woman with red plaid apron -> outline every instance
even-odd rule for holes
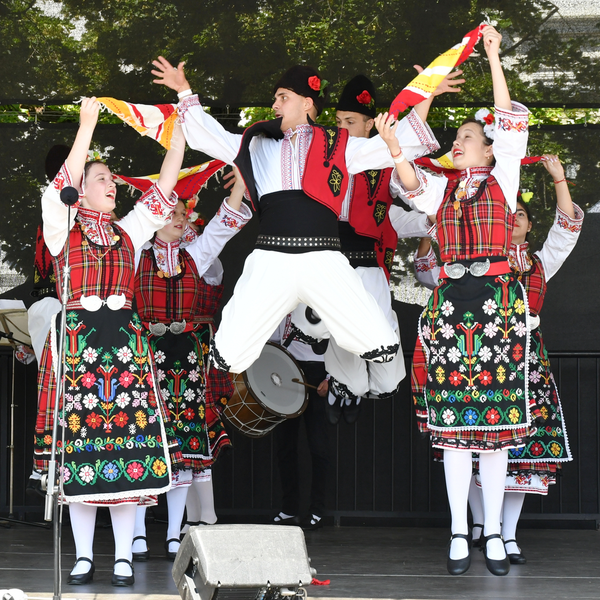
[[[485,515],[484,526],[486,565],[496,575],[505,575],[510,567],[500,532],[500,517],[509,449],[523,447],[535,431],[535,422],[541,411],[528,396],[528,363],[529,341],[527,297],[521,284],[512,274],[506,257],[510,246],[519,181],[520,163],[527,147],[528,111],[522,105],[511,102],[499,58],[500,34],[490,25],[483,30],[483,43],[489,60],[494,89],[495,118],[481,111],[458,129],[452,152],[454,167],[461,172],[457,180],[430,175],[404,161],[396,162],[400,190],[417,209],[437,217],[437,237],[444,266],[441,273],[441,279],[421,317],[412,370],[413,394],[420,430],[430,434],[433,447],[443,449],[446,484],[452,519],[452,533],[447,566],[451,574],[463,574],[470,566],[467,500],[471,480],[473,452],[479,452]],[[378,129],[392,144],[387,119],[379,118]],[[389,147],[394,156],[400,151],[396,144]]]
[[[529,305],[531,337],[529,360],[529,395],[534,399],[546,421],[524,447],[510,449],[502,515],[502,535],[511,564],[525,564],[526,559],[516,542],[516,529],[526,492],[547,495],[549,486],[556,482],[556,475],[563,463],[572,460],[563,412],[557,387],[550,369],[550,363],[539,324],[539,317],[547,287],[547,281],[557,272],[574,248],[580,233],[584,214],[582,210],[572,202],[564,175],[563,168],[557,156],[545,155],[541,162],[553,177],[557,192],[557,206],[555,220],[542,249],[532,254],[526,238],[533,225],[529,205],[524,199],[526,194],[518,197],[512,240],[508,257],[511,268],[526,290]],[[435,253],[423,242],[415,259],[416,278],[427,287],[433,288],[437,285],[440,269],[437,265]],[[475,474],[469,497],[469,503],[473,517],[473,540],[475,544],[481,532],[484,513],[481,495],[479,476]]]
[[[165,549],[167,557],[174,560],[179,545],[179,535],[189,488],[205,501],[204,514],[212,514],[208,521],[216,522],[212,494],[211,467],[224,447],[231,444],[220,417],[222,411],[234,390],[232,381],[228,374],[211,367],[207,357],[214,330],[214,318],[222,296],[223,268],[217,257],[224,246],[251,218],[250,210],[242,202],[244,189],[243,180],[237,178],[234,190],[199,236],[186,236],[187,243],[180,241],[186,230],[186,207],[182,201],[178,202],[172,221],[157,232],[152,244],[142,250],[139,257],[135,285],[136,305],[145,327],[154,356],[159,385],[170,415],[168,430],[179,442],[183,456],[184,468],[174,470],[172,489],[167,493],[168,525]],[[144,509],[140,507],[137,514],[133,551],[135,560],[146,560],[149,556],[145,538]]]
[[[60,419],[64,426],[64,468],[61,474],[76,547],[77,561],[68,578],[68,584],[84,584],[91,581],[94,573],[93,542],[97,506],[109,505],[115,541],[115,562],[112,583],[118,586],[132,585],[134,581],[131,559],[131,547],[136,506],[140,501],[167,491],[171,485],[171,468],[158,391],[152,373],[151,357],[140,317],[132,310],[135,251],[170,219],[177,197],[171,196],[181,165],[185,145],[177,126],[171,149],[164,159],[159,180],[118,224],[111,223],[111,211],[115,208],[116,187],[109,168],[100,161],[86,161],[100,106],[94,97],[82,101],[79,130],[67,160],[43,196],[42,203],[45,241],[54,260],[58,294],[62,294],[63,269],[68,255],[70,274],[66,316],[66,359],[64,401]],[[37,470],[47,470],[51,450],[56,364],[59,354],[57,346],[60,314],[50,329],[39,371],[39,413],[36,425],[35,462]],[[68,223],[68,207],[61,202],[60,193],[67,186],[76,187],[80,193]]]

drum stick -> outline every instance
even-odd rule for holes
[[[304,382],[299,380],[298,378],[292,378],[292,382],[302,385],[309,388],[316,389],[314,390],[318,389],[318,387]]]

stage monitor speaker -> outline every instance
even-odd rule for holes
[[[174,581],[183,600],[275,600],[306,595],[303,587],[311,583],[315,571],[311,570],[303,532],[299,527],[274,525],[213,525],[192,527],[183,540],[176,557],[172,571]]]

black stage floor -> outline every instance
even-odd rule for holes
[[[325,527],[319,531],[305,533],[308,551],[319,580],[331,580],[328,586],[309,586],[307,591],[310,598],[479,600],[600,599],[600,532],[587,530],[555,530],[526,529],[520,532],[519,541],[529,561],[526,565],[512,567],[509,576],[495,577],[486,570],[484,559],[480,551],[472,551],[472,565],[467,573],[458,577],[448,576],[445,566],[448,530],[438,528],[345,527]],[[76,587],[63,585],[62,595],[67,599],[104,600],[117,597],[130,599],[165,600],[179,597],[171,576],[171,564],[164,557],[165,524],[153,523],[147,527],[152,560],[145,563],[135,563],[136,584],[131,588],[113,588],[110,583],[113,559],[112,530],[98,526],[96,533],[96,572],[92,585]],[[53,581],[52,530],[17,524],[9,528],[0,528],[0,589],[20,588],[31,598],[52,598]],[[74,561],[74,546],[68,524],[63,531],[63,578],[67,575]]]

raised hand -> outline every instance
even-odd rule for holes
[[[81,103],[80,112],[80,127],[94,129],[97,123],[100,107],[100,105],[95,96],[89,98],[83,98]]]
[[[541,161],[543,165],[552,177],[554,181],[559,181],[564,179],[565,175],[563,166],[558,156],[556,155],[544,154]]]
[[[180,62],[177,67],[172,66],[164,57],[160,56],[151,63],[156,67],[150,72],[158,78],[152,81],[153,83],[165,85],[167,87],[174,90],[178,93],[191,88],[185,76],[184,69],[185,62]]]
[[[463,70],[457,70],[449,73],[440,83],[436,89],[432,92],[432,96],[437,96],[446,93],[457,93],[461,91],[460,84],[465,83],[466,79],[457,79],[457,77],[463,74]],[[424,69],[419,65],[414,65],[415,70],[420,74]]]
[[[399,142],[396,137],[396,132],[399,121],[396,121],[393,114],[385,112],[376,116],[375,121],[375,126],[381,137],[385,142],[393,155],[399,154],[400,150]]]
[[[499,55],[500,44],[502,39],[502,35],[492,26],[488,24],[482,31],[483,42],[484,48],[488,57],[491,55]]]

